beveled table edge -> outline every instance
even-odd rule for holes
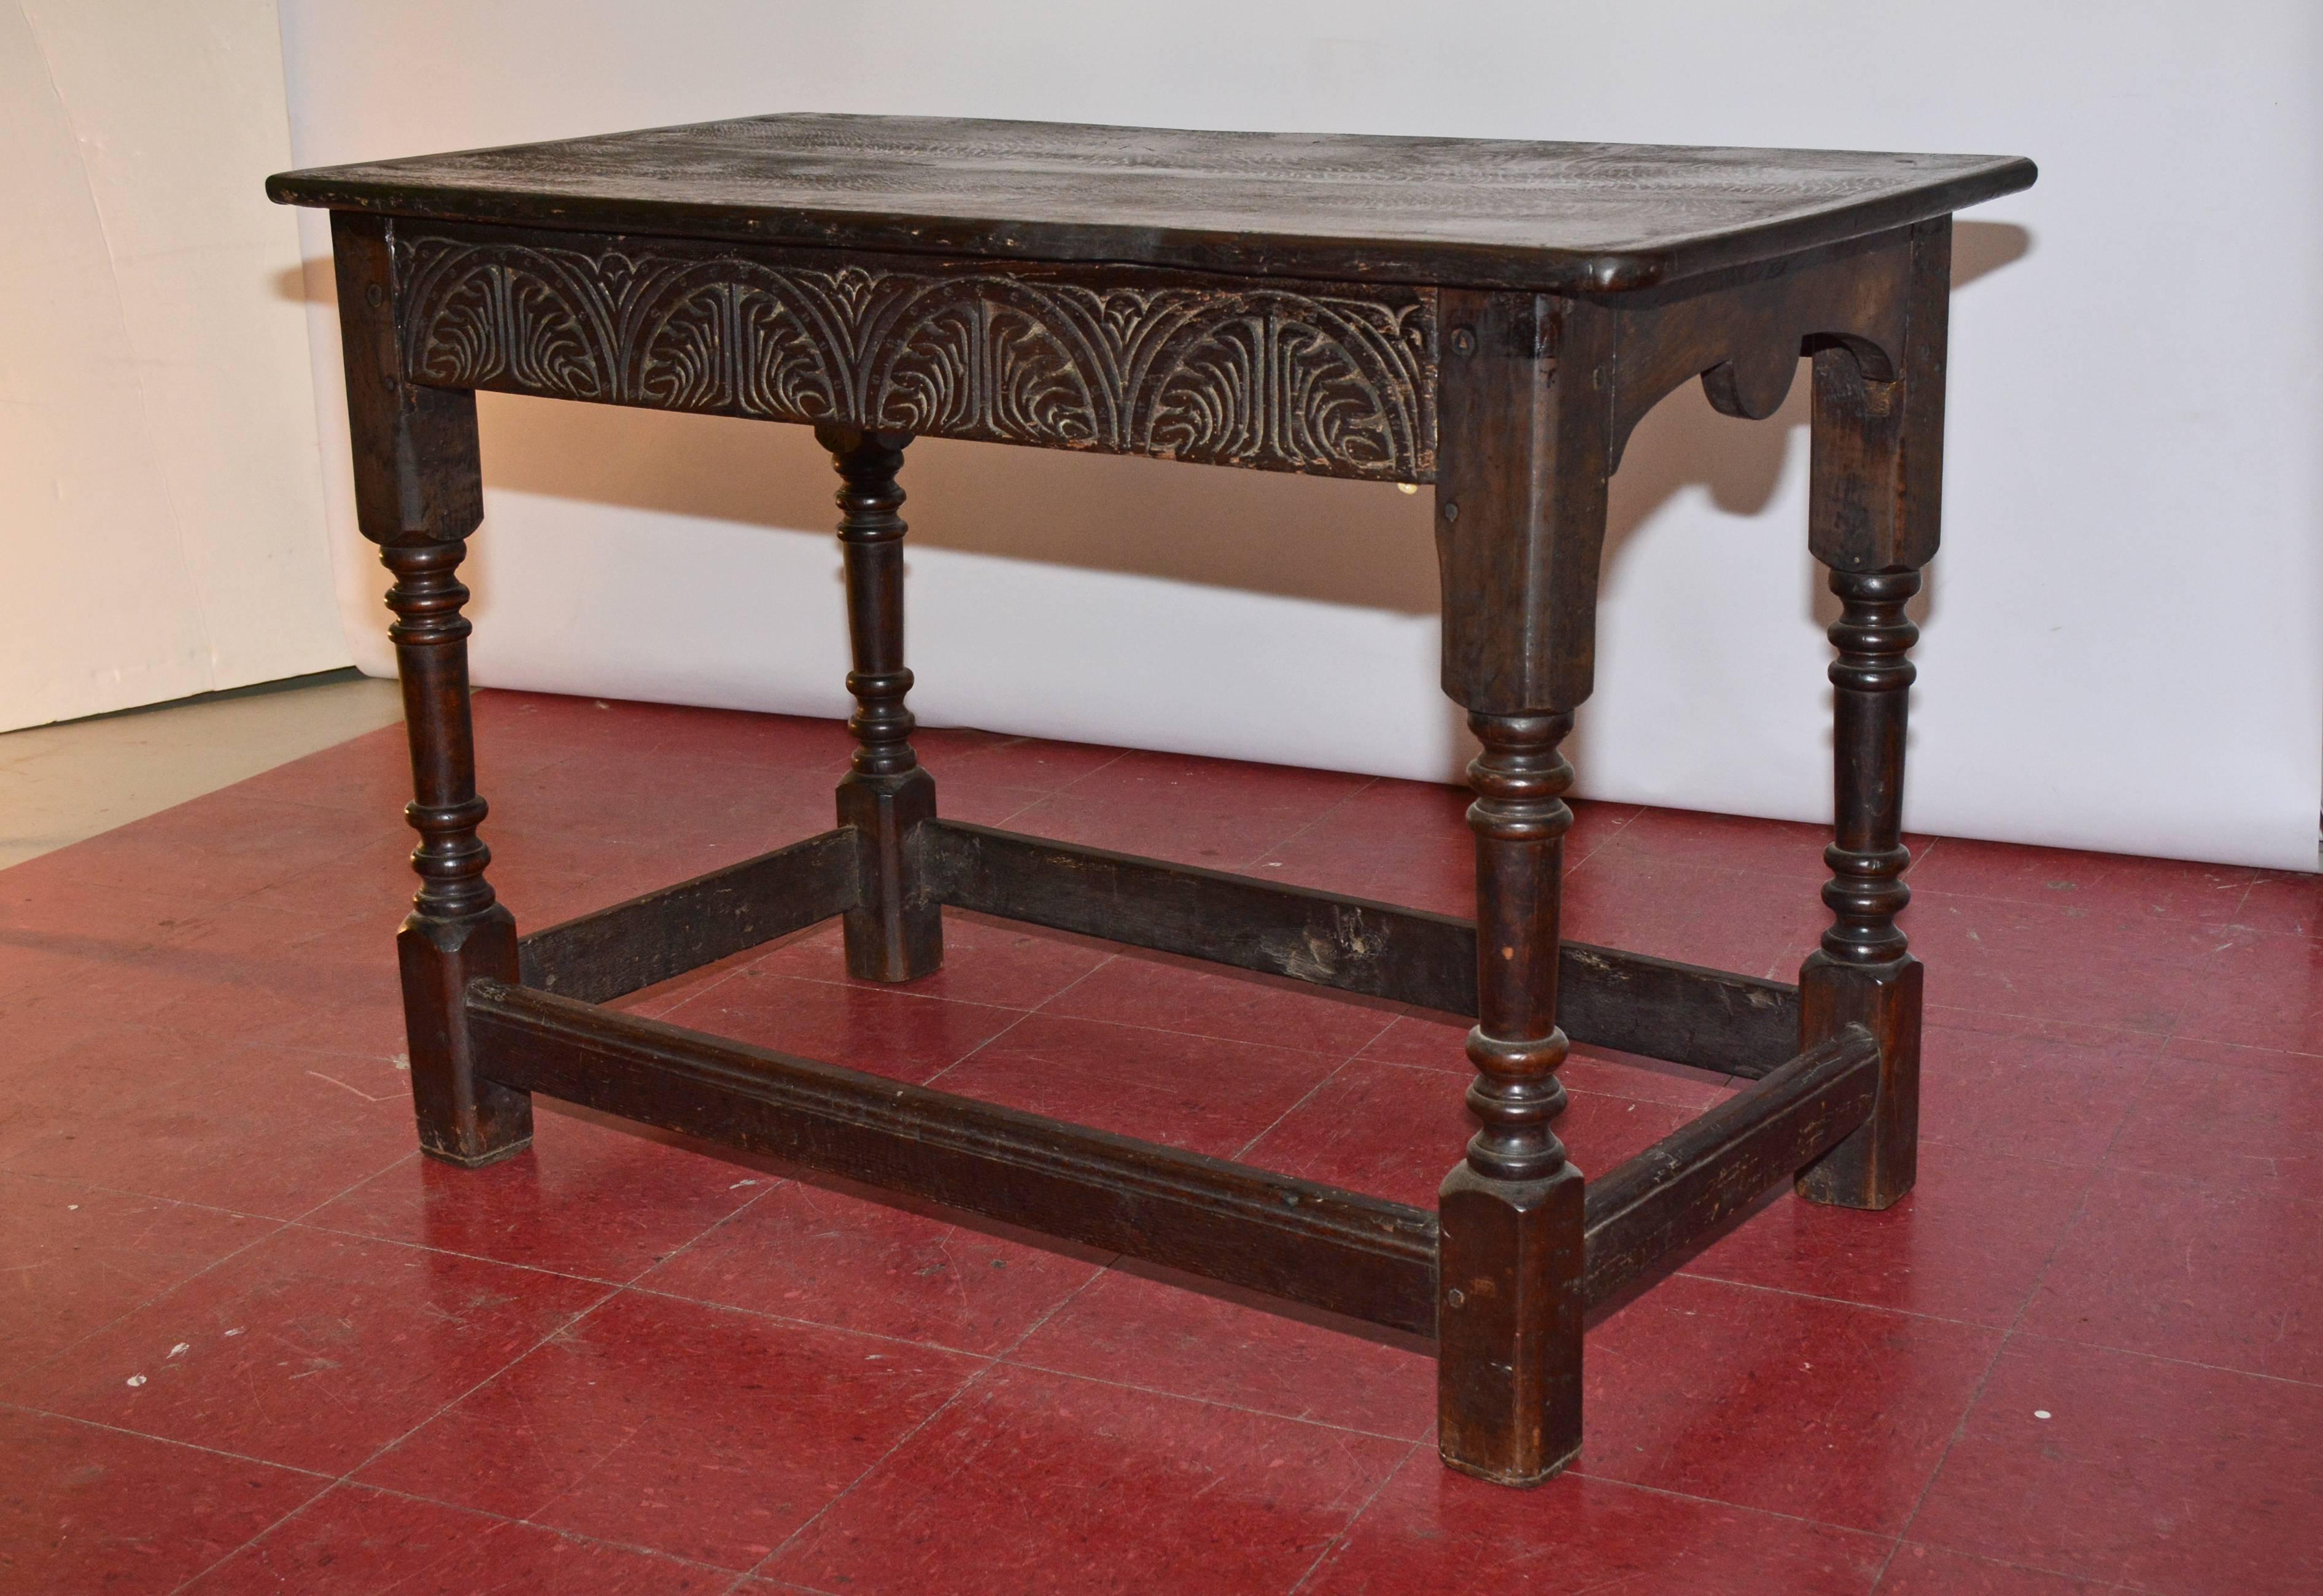
[[[396,178],[391,169],[403,163],[534,147],[510,145],[275,173],[264,188],[274,203],[412,219],[1005,261],[1164,267],[1225,275],[1578,294],[1626,293],[1764,264],[1943,216],[2033,186],[2039,170],[2028,158],[1953,156],[1988,163],[1874,197],[1844,199],[1801,215],[1703,234],[1672,247],[1579,251],[1519,245],[1326,234],[1292,237],[1265,232],[1039,221],[964,215],[791,206],[749,206]]]

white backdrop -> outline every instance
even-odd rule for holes
[[[0,7],[0,731],[344,665],[349,660],[331,590],[298,227],[258,191],[253,170],[290,156],[276,0],[214,0],[185,7],[133,0],[24,0]]]
[[[364,5],[282,0],[295,155],[308,165],[788,109],[911,112],[1179,125],[2025,153],[2043,165],[2041,185],[1962,218],[1954,308],[1945,541],[1925,598],[1907,823],[1936,832],[2313,869],[2323,731],[2323,14],[2311,0],[2122,0],[2109,5],[1824,0],[1401,5],[1186,0],[1171,7],[904,1],[861,8],[744,0],[470,0]],[[926,443],[913,449],[910,650],[923,720],[1389,774],[1446,778],[1465,756],[1456,719],[1437,694],[1429,500],[1376,486]],[[827,468],[803,430],[484,398],[489,521],[475,545],[477,676],[487,683],[839,714],[845,658]],[[1828,815],[1825,599],[1804,547],[1804,381],[1772,422],[1718,418],[1692,388],[1647,419],[1615,483],[1596,694],[1571,746],[1585,794],[1771,816]],[[376,568],[355,539],[343,466],[331,484],[343,605],[359,659],[386,670]],[[343,426],[323,229],[308,225],[326,460],[343,460]]]

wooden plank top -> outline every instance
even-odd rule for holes
[[[417,217],[950,255],[1159,265],[1257,275],[1568,291],[1633,289],[1787,255],[1940,215],[2031,185],[2036,169],[2024,158],[1169,130],[1002,121],[796,113],[279,174],[266,187],[277,202]]]

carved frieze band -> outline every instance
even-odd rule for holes
[[[1072,267],[855,257],[583,234],[514,234],[404,222],[395,225],[396,283],[406,373],[413,382],[798,422],[836,420],[927,436],[1025,444],[1380,480],[1434,480],[1436,321],[1433,290],[1383,285],[1317,285],[1207,279],[1129,267]]]

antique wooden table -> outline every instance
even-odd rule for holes
[[[1792,1173],[1807,1201],[1881,1209],[1914,1183],[1922,978],[1895,921],[1907,899],[1899,817],[1913,596],[1937,543],[1951,211],[2033,182],[2023,159],[1177,132],[950,120],[790,115],[296,173],[269,181],[274,199],[332,210],[361,528],[383,549],[409,731],[420,889],[399,940],[420,1144],[433,1157],[477,1166],[527,1145],[534,1091],[1436,1338],[1444,1459],[1509,1484],[1546,1480],[1579,1450],[1583,1313]],[[979,439],[1435,486],[1444,619],[1442,682],[1483,744],[1470,769],[1479,897],[1474,922],[943,821],[908,739],[897,470],[913,436]],[[838,790],[836,830],[523,939],[484,877],[457,565],[482,513],[475,390],[811,424],[838,468],[859,749]],[[1558,747],[1588,692],[1607,482],[1639,417],[1694,377],[1722,412],[1763,418],[1784,399],[1803,354],[1813,359],[1811,545],[1835,592],[1836,814],[1827,931],[1794,986],[1561,940],[1558,878],[1572,773]],[[1474,1017],[1466,1102],[1481,1126],[1427,1211],[700,1034],[601,1007],[610,999],[836,915],[856,977],[905,982],[939,968],[946,903]],[[1748,1089],[1586,1187],[1554,1133],[1567,1038],[1756,1078]]]

